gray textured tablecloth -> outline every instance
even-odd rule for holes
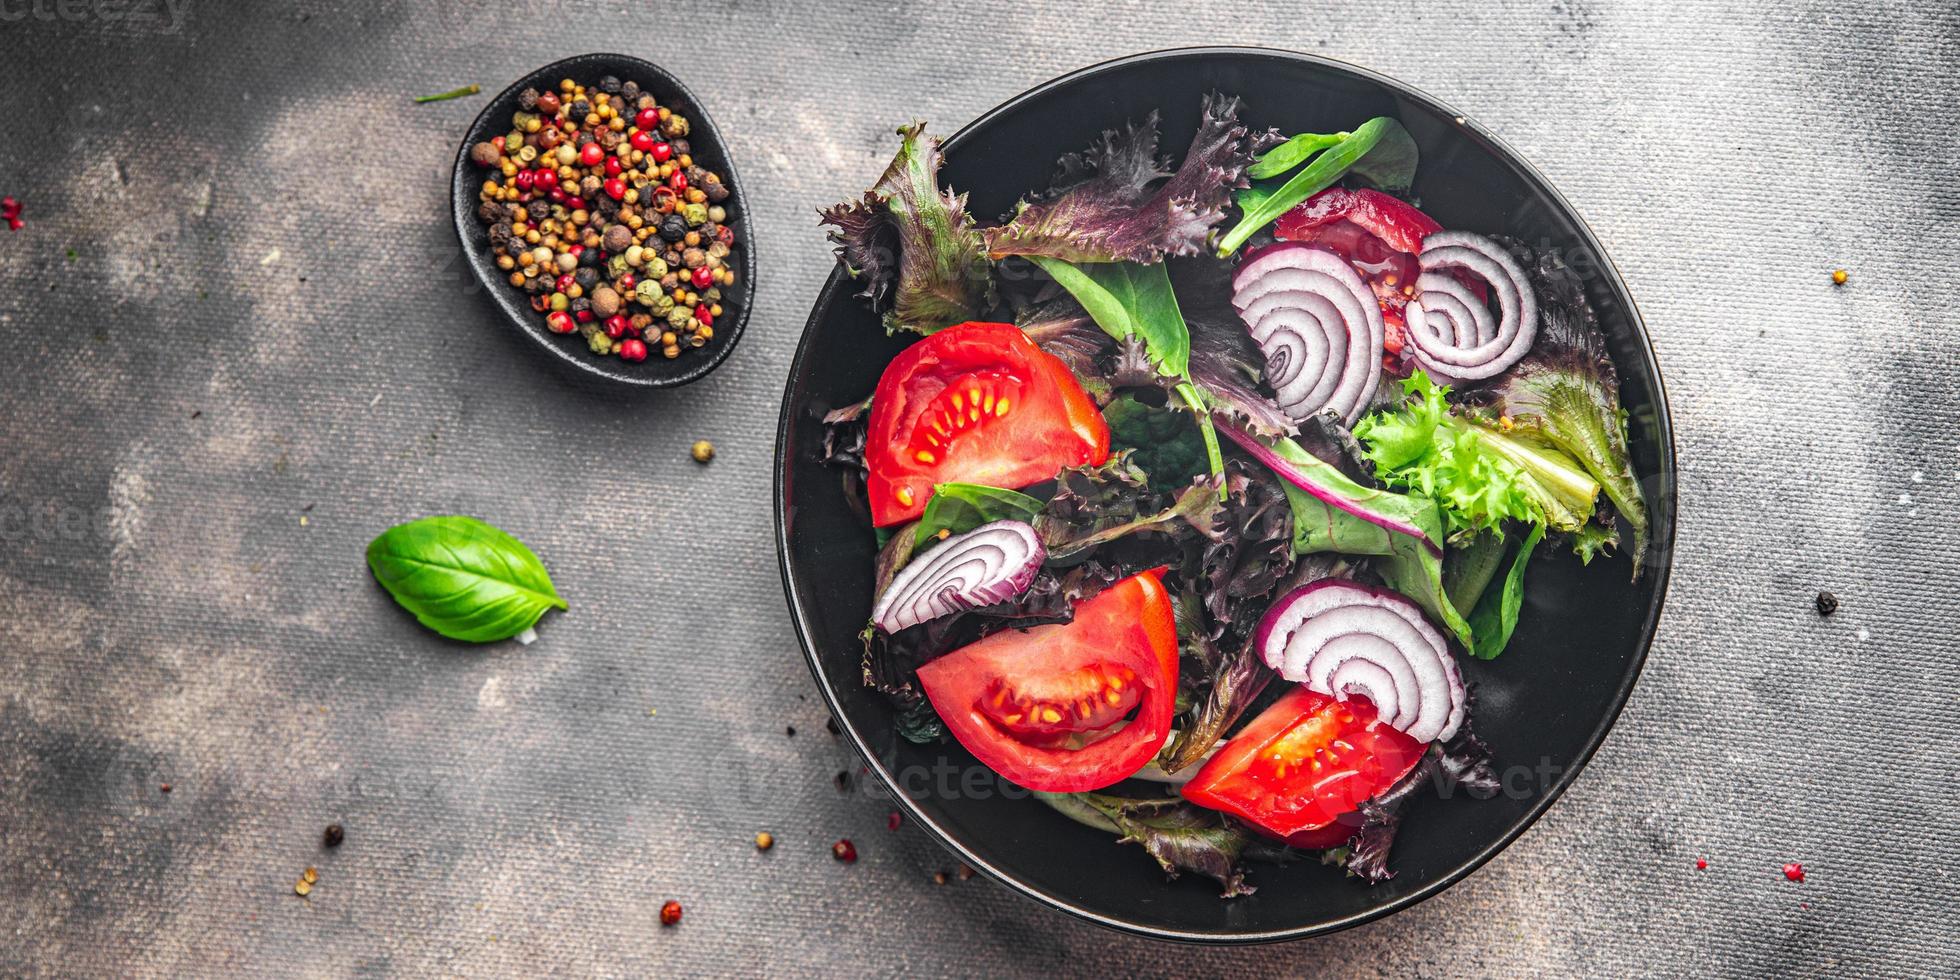
[[[133,6],[0,0],[0,191],[24,201],[25,229],[0,235],[0,974],[884,974],[1945,974],[1960,972],[1953,553],[1960,500],[1960,336],[1954,328],[1960,22],[1950,4],[1529,2],[1140,4],[436,3],[396,8],[190,0]],[[1191,43],[1255,43],[1329,54],[1397,75],[1486,123],[1545,171],[1597,230],[1643,308],[1672,393],[1683,479],[1674,587],[1646,672],[1617,728],[1574,789],[1521,841],[1455,889],[1402,915],[1328,939],[1246,951],[1178,948],[1122,937],[1047,911],[984,880],[933,884],[950,859],[913,827],[889,832],[882,800],[832,785],[856,761],[830,736],[784,612],[767,501],[776,410],[791,350],[830,259],[813,208],[863,188],[892,150],[891,126],[919,115],[946,131],[1049,76],[1120,54]],[[408,98],[474,81],[490,89],[557,55],[606,48],[650,57],[686,78],[731,135],[763,244],[759,306],[737,355],[708,381],[681,392],[634,399],[568,391],[466,285],[444,199],[454,142],[484,98],[415,107]],[[573,604],[533,646],[462,649],[417,628],[368,579],[362,549],[386,525],[437,511],[481,514],[532,544]],[[669,896],[686,903],[685,924],[663,930],[656,909]],[[843,867],[827,846],[846,835],[863,857]],[[1829,621],[1811,608],[1826,587],[1844,601]],[[720,448],[708,468],[687,458],[697,437]],[[291,885],[309,864],[321,878],[306,900]],[[346,825],[345,846],[320,849],[329,821]],[[765,792],[724,790],[731,769]]]

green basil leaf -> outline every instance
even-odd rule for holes
[[[1412,179],[1417,161],[1416,146],[1400,123],[1389,117],[1374,117],[1353,131],[1347,138],[1321,152],[1277,190],[1269,193],[1263,189],[1243,191],[1237,196],[1243,218],[1220,242],[1218,256],[1227,257],[1259,230],[1311,196],[1332,185],[1352,169],[1378,187],[1393,191],[1405,190]],[[1379,148],[1383,158],[1361,163]]]
[[[1031,522],[1045,508],[1042,501],[1016,491],[978,484],[952,482],[937,485],[917,525],[913,549],[921,550],[937,542],[939,533],[960,534],[991,522],[1011,519]]]
[[[1277,176],[1303,163],[1314,154],[1348,139],[1352,134],[1345,132],[1331,134],[1299,134],[1263,154],[1246,172],[1249,178],[1262,179]]]
[[[390,594],[425,626],[449,638],[478,644],[503,640],[530,629],[549,608],[567,609],[567,603],[558,595],[544,566],[529,548],[508,533],[477,519],[464,516],[435,516],[392,527],[369,543],[365,557],[373,574]]]
[[[1138,338],[1161,373],[1170,377],[1186,377],[1189,369],[1190,336],[1163,263],[1148,265],[1128,262],[1075,265],[1040,255],[1031,257],[1053,279],[1069,291],[1105,332],[1117,339]]]
[[[1495,658],[1506,648],[1517,624],[1522,604],[1524,572],[1534,551],[1545,534],[1544,526],[1534,525],[1529,534],[1518,548],[1501,588],[1486,590],[1468,620],[1474,636],[1473,655],[1484,660]]]

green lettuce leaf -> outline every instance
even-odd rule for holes
[[[1579,463],[1600,484],[1614,508],[1635,532],[1631,552],[1636,578],[1644,560],[1649,529],[1647,505],[1628,451],[1627,419],[1619,398],[1619,381],[1595,317],[1576,275],[1553,255],[1546,254],[1529,266],[1540,301],[1540,330],[1532,352],[1479,395],[1479,403],[1501,418],[1508,417],[1517,429],[1559,449]],[[1576,528],[1575,547],[1586,560],[1610,542],[1607,528]]]
[[[1442,504],[1446,535],[1455,540],[1497,528],[1504,520],[1517,520],[1561,530],[1576,530],[1592,516],[1600,485],[1573,459],[1558,449],[1521,434],[1509,434],[1454,413],[1445,398],[1449,390],[1419,370],[1403,383],[1409,400],[1399,409],[1374,413],[1357,423],[1354,433],[1383,483],[1426,496]]]

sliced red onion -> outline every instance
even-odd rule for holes
[[[1349,332],[1337,306],[1322,295],[1296,291],[1282,291],[1267,294],[1249,308],[1246,316],[1253,338],[1267,355],[1266,379],[1276,392],[1276,402],[1286,411],[1290,405],[1325,404],[1336,389],[1349,348]]]
[[[1494,376],[1512,366],[1531,349],[1537,330],[1537,301],[1524,270],[1505,248],[1485,237],[1459,230],[1430,233],[1417,257],[1424,272],[1417,280],[1417,294],[1405,307],[1413,358],[1433,374],[1455,380],[1477,380]],[[1441,273],[1450,269],[1464,270],[1487,281],[1499,305],[1498,318],[1493,326],[1488,308],[1455,276]]]
[[[1332,407],[1352,425],[1372,402],[1379,380],[1386,329],[1378,303],[1369,287],[1348,261],[1322,247],[1306,243],[1283,243],[1261,250],[1235,272],[1233,302],[1272,365],[1276,362],[1285,373],[1283,380],[1272,379],[1280,406],[1293,420],[1300,421],[1325,408]],[[1328,339],[1324,346],[1314,338],[1316,330]],[[1305,360],[1293,371],[1295,356]]]
[[[1266,664],[1285,678],[1341,700],[1360,694],[1373,703],[1382,721],[1420,741],[1446,740],[1458,732],[1466,710],[1467,693],[1456,663],[1441,632],[1430,625],[1415,602],[1393,591],[1372,588],[1344,579],[1324,579],[1296,589],[1274,603],[1260,623],[1253,642]]]
[[[950,614],[1010,600],[1026,590],[1045,559],[1046,551],[1032,526],[1022,521],[1002,520],[948,538],[901,569],[873,607],[872,623],[889,634]]]

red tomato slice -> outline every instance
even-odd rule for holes
[[[1377,190],[1334,187],[1319,192],[1277,219],[1274,233],[1277,238],[1288,241],[1314,241],[1323,226],[1344,221],[1355,225],[1378,241],[1380,249],[1412,255],[1419,252],[1426,235],[1442,229],[1440,225],[1420,210],[1396,197]]]
[[[1038,348],[1012,324],[971,322],[941,330],[906,349],[887,366],[874,393],[866,449],[869,498],[875,525],[887,526],[918,518],[937,483],[965,482],[1015,489],[1051,478],[1066,466],[1103,463],[1108,457],[1109,431],[1099,411],[1063,362]]]
[[[932,704],[960,744],[996,773],[1018,785],[1035,791],[1070,792],[1098,789],[1127,778],[1145,766],[1165,742],[1173,715],[1178,673],[1178,646],[1170,596],[1160,581],[1161,569],[1130,577],[1076,606],[1073,621],[993,634],[920,667],[917,678]]]
[[[1319,837],[1297,836],[1323,829],[1403,778],[1419,761],[1427,746],[1378,721],[1373,705],[1359,696],[1343,702],[1298,685],[1231,739],[1184,787],[1181,795],[1195,803],[1235,815],[1282,837],[1301,840],[1306,847]]]

